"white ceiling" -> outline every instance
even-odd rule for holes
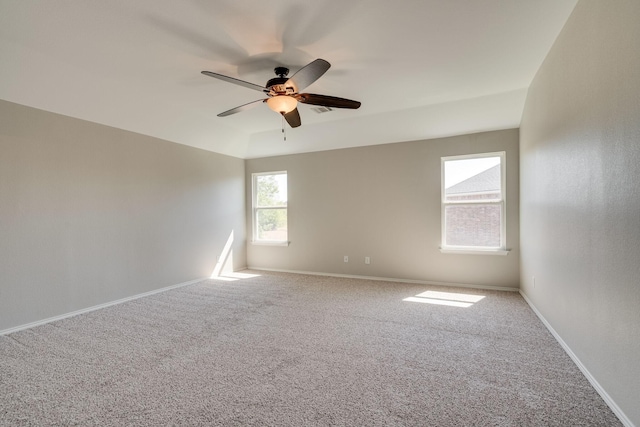
[[[241,158],[251,158],[439,137],[473,132],[518,127],[528,86],[578,0],[318,0],[306,2],[298,0],[132,0],[0,0],[0,98],[5,100]],[[332,68],[306,91],[362,101],[360,110],[337,110],[318,115],[307,105],[299,106],[303,126],[287,130],[287,141],[283,141],[281,117],[264,106],[220,119],[216,114],[262,97],[261,93],[201,75],[204,69],[263,85],[272,77],[275,65],[286,65],[294,72],[317,57],[331,62]]]

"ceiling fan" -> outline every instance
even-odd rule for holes
[[[265,93],[267,98],[254,101],[223,112],[216,116],[225,117],[251,108],[266,101],[268,107],[274,111],[281,114],[292,128],[301,126],[301,121],[297,106],[298,102],[306,104],[335,108],[358,109],[362,103],[356,101],[337,97],[300,92],[317,80],[331,67],[330,63],[322,59],[316,59],[299,70],[288,78],[289,69],[285,67],[276,67],[274,71],[277,77],[270,79],[264,87],[259,85],[209,71],[202,71],[202,74]]]

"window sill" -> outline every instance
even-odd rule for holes
[[[505,256],[509,254],[510,250],[500,249],[466,249],[444,248],[440,248],[440,252],[446,254],[461,254],[468,255],[466,254],[477,255],[498,255]]]
[[[271,246],[289,246],[290,242],[288,241],[255,241],[250,242],[254,245]]]

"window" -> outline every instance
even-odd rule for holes
[[[442,158],[442,252],[478,252],[502,254],[506,255],[505,224],[505,152],[500,152]]]
[[[279,172],[258,173],[252,174],[253,220],[253,242],[265,244],[288,244],[287,217],[287,171],[281,171]]]

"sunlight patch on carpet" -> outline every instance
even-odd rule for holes
[[[259,274],[253,274],[238,272],[231,272],[227,273],[223,274],[225,275],[220,275],[212,279],[218,280],[232,282],[244,279],[248,279],[257,277],[261,277],[260,276]]]
[[[403,301],[410,302],[414,302],[449,306],[466,308],[483,299],[486,296],[460,293],[433,291],[427,291],[414,296],[403,299]]]

